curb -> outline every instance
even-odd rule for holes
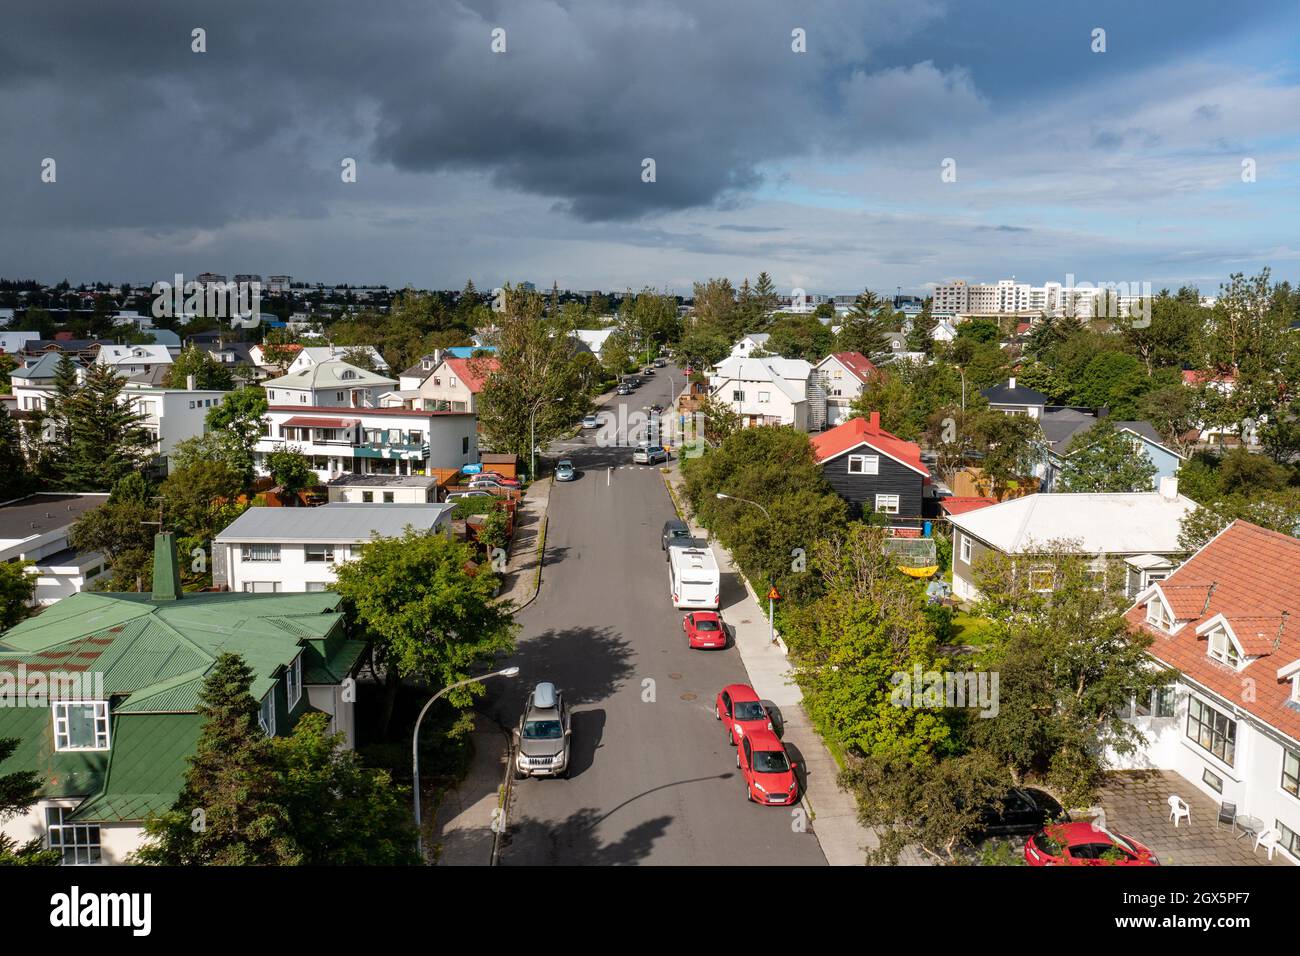
[[[548,493],[546,507],[540,516],[539,531],[541,551],[538,555],[538,563],[535,573],[536,585],[531,596],[515,607],[516,613],[529,605],[536,599],[540,592],[541,580],[541,572],[544,565],[546,534],[549,508],[550,494],[553,489],[554,481],[553,476],[546,479],[551,484]]]

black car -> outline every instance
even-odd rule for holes
[[[1029,835],[1039,832],[1044,826],[1055,823],[1069,822],[1070,816],[1053,797],[1038,788],[1013,788],[1000,800],[982,810],[979,832],[975,836],[976,841],[985,837]]]
[[[676,539],[688,539],[692,537],[690,529],[686,523],[678,519],[670,519],[664,523],[661,538],[661,549],[666,552],[670,541]]]

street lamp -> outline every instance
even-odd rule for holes
[[[715,497],[720,500],[731,500],[751,505],[762,511],[770,524],[773,522],[770,513],[764,506],[755,501],[718,492]],[[773,645],[776,641],[774,626],[774,599],[772,595],[775,585],[771,584],[768,598],[769,602],[769,640]]]
[[[449,691],[497,676],[512,678],[518,675],[520,670],[516,665],[501,670],[457,682],[445,687],[428,700],[418,715],[413,732],[412,752],[414,799],[414,813],[417,832],[417,848],[423,861],[424,857],[422,840],[419,763],[418,746],[420,728],[425,715],[431,705]]]

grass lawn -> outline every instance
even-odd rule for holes
[[[982,646],[988,643],[990,623],[982,618],[963,611],[956,611],[953,617],[953,623],[955,632],[954,643],[978,646]]]

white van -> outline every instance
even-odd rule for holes
[[[720,605],[720,571],[716,560],[710,548],[706,545],[691,547],[669,547],[670,592],[675,609],[718,609]]]

